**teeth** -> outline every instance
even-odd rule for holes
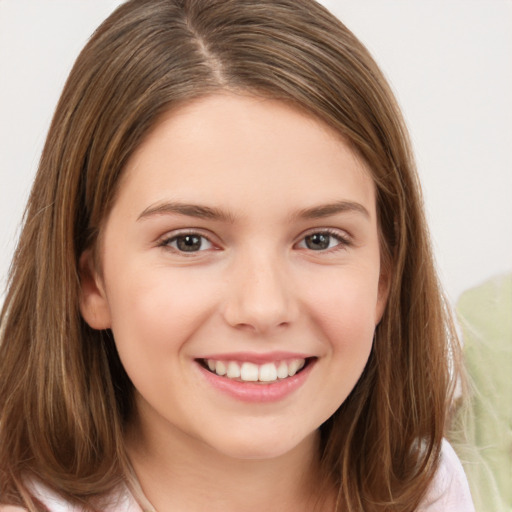
[[[283,361],[281,362],[280,362],[278,367],[277,370],[277,377],[281,379],[287,378],[288,376],[288,364],[287,366],[286,362]]]
[[[248,362],[245,362],[241,364],[235,361],[218,361],[210,359],[205,361],[210,370],[220,376],[224,376],[231,379],[237,379],[248,382],[274,382],[278,379],[283,379],[294,376],[305,364],[305,359],[295,359],[284,361],[279,361],[267,363],[260,365]]]
[[[299,363],[297,360],[293,360],[288,366],[288,374],[290,377],[295,375],[297,372],[299,367]]]
[[[263,382],[268,382],[275,381],[277,378],[277,370],[274,363],[268,363],[261,366],[260,365],[259,372],[259,380]]]
[[[226,375],[227,371],[225,363],[221,361],[217,361],[216,364],[215,370],[217,374],[221,376]]]
[[[239,378],[241,375],[241,370],[239,365],[235,362],[232,361],[228,363],[227,372],[227,377],[232,379]]]
[[[291,376],[295,375],[299,370],[303,368],[305,364],[305,360],[301,359],[303,360],[292,360],[288,367],[288,375]]]
[[[258,366],[255,364],[247,362],[246,362],[242,364],[241,369],[241,374],[240,376],[243,381],[258,381]]]

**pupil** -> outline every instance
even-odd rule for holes
[[[320,250],[329,248],[330,239],[330,235],[318,233],[311,235],[307,236],[305,240],[306,241],[306,245],[309,249],[316,250]]]
[[[185,235],[177,238],[177,246],[181,251],[190,252],[199,250],[201,247],[201,237],[194,235]]]

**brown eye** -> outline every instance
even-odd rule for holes
[[[164,244],[180,252],[197,252],[209,249],[212,247],[212,243],[203,236],[196,234],[182,234],[171,238]]]
[[[304,240],[305,241],[305,245],[308,249],[313,250],[325,250],[331,247],[331,239],[333,239],[332,235],[325,233],[314,233],[314,234],[306,236]]]
[[[197,251],[201,249],[202,241],[201,237],[194,235],[186,235],[184,236],[177,237],[176,242],[177,248],[182,251],[188,252]]]

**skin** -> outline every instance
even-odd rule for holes
[[[99,251],[102,269],[95,269],[91,252],[84,253],[81,260],[83,291],[81,306],[83,317],[95,329],[111,328],[122,361],[135,386],[137,413],[128,428],[127,443],[131,460],[146,495],[158,511],[310,510],[318,482],[318,428],[343,403],[362,373],[371,349],[374,330],[382,315],[387,296],[387,276],[381,273],[374,185],[369,171],[336,131],[283,102],[227,93],[195,100],[167,114],[133,155],[125,170],[115,204],[103,226]],[[268,354],[277,350],[313,356],[314,365],[301,387],[277,402],[247,403],[217,391],[204,379],[197,359],[206,355],[238,352]],[[166,205],[178,203],[206,206],[222,212],[221,217],[203,218],[188,210],[174,211]],[[201,250],[180,252],[183,231],[203,236]],[[323,234],[327,247],[310,244],[312,234]],[[343,202],[344,208],[322,208]]]

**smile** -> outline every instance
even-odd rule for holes
[[[284,354],[275,354],[271,359],[269,355],[261,356],[250,354],[244,356],[240,354],[232,355],[223,354],[221,358],[213,355],[195,360],[198,368],[206,384],[221,393],[237,400],[250,403],[277,402],[283,400],[292,395],[305,384],[318,361],[318,357]]]
[[[307,360],[303,358],[297,358],[295,359],[283,360],[261,364],[257,364],[250,362],[226,361],[210,359],[203,360],[204,366],[217,375],[241,382],[252,382],[271,383],[292,377],[305,367]]]

